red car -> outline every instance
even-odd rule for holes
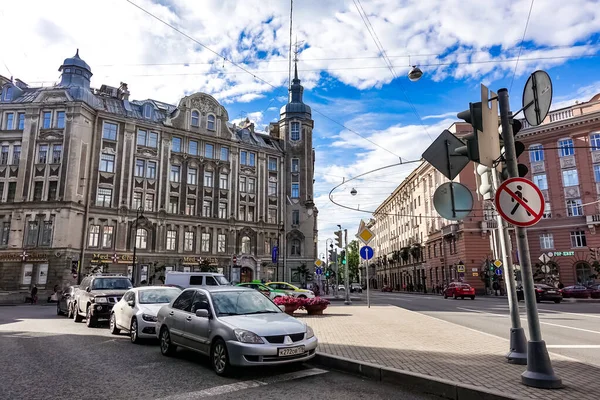
[[[581,285],[572,285],[574,286],[569,286],[562,289],[563,298],[589,298],[593,290]]]
[[[587,288],[591,289],[591,298],[596,299],[600,299],[600,284],[595,284],[590,286]]]
[[[382,292],[392,292],[392,287],[388,285],[384,285],[382,288]]]
[[[469,296],[473,301],[475,298],[475,289],[469,285],[464,283],[450,283],[444,290],[444,298],[452,297],[456,300],[459,296],[462,299]]]

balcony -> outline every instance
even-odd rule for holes
[[[600,214],[595,214],[593,215],[587,215],[586,217],[586,221],[587,225],[600,225]]]
[[[549,114],[550,120],[550,122],[555,122],[567,119],[573,117],[573,113],[572,109],[566,109],[568,110],[564,110],[553,112]]]
[[[480,222],[481,230],[484,231],[490,231],[496,229],[497,229],[498,225],[497,226],[497,221],[493,220],[485,220]]]
[[[442,228],[442,235],[445,236],[454,235],[458,232],[459,226],[459,224],[455,224],[457,223],[453,224],[450,224],[443,227]]]

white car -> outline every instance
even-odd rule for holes
[[[137,343],[140,339],[147,338],[156,338],[156,333],[155,326],[158,312],[162,306],[167,305],[181,293],[181,289],[175,287],[157,286],[142,287],[133,288],[125,293],[119,302],[116,303],[112,309],[110,316],[110,332],[115,335],[119,334],[121,330],[128,331],[131,339],[131,343]]]

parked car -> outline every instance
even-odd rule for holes
[[[384,285],[382,288],[382,292],[392,292],[393,290],[393,288],[389,285]]]
[[[475,298],[475,289],[469,285],[464,283],[456,282],[451,282],[444,290],[444,298],[452,297],[456,300],[459,296],[462,299],[469,296],[473,301]]]
[[[263,284],[259,281],[254,281],[252,282],[246,282],[237,284],[236,286],[243,287],[251,288],[257,290],[265,295],[271,299],[276,299],[274,298],[288,296],[288,292],[270,287]]]
[[[94,327],[101,320],[108,320],[113,306],[120,301],[124,293],[133,287],[131,282],[127,277],[119,275],[105,275],[99,274],[84,278],[75,293],[73,304],[73,318],[75,322],[80,322],[85,318],[87,327]]]
[[[600,284],[595,284],[588,287],[591,291],[590,296],[591,294],[591,298],[598,299],[600,299]]]
[[[574,286],[569,286],[562,289],[562,294],[563,298],[589,298],[593,290],[581,285],[572,285]]]
[[[167,356],[173,354],[178,346],[209,355],[213,370],[219,375],[227,375],[235,366],[257,366],[274,365],[307,361],[314,357],[318,343],[312,329],[303,322],[286,314],[269,299],[252,289],[237,287],[208,287],[185,289],[175,301],[159,310],[157,318],[157,329],[161,353]]]
[[[142,287],[134,288],[126,292],[120,300],[112,309],[110,315],[109,329],[112,334],[117,335],[123,330],[128,331],[132,343],[138,343],[141,338],[156,338],[156,330],[157,313],[161,307],[168,304],[180,294],[182,290],[174,287],[156,286]]]
[[[70,286],[66,288],[61,292],[57,294],[58,299],[57,304],[57,315],[66,315],[67,318],[72,318],[73,314],[73,305],[74,295],[79,286]]]
[[[350,286],[350,291],[351,293],[354,292],[362,293],[363,290],[361,285],[358,283],[352,283]]]
[[[201,272],[184,272],[170,271],[166,273],[165,281],[165,285],[176,285],[183,288],[210,286],[224,286],[231,285],[224,275],[219,273]]]
[[[314,292],[310,290],[305,289],[301,289],[295,286],[285,282],[269,282],[265,284],[270,288],[283,291],[295,297],[302,298],[315,298]]]
[[[563,296],[560,290],[552,286],[545,284],[535,284],[536,302],[540,303],[542,301],[552,301],[556,303],[561,303]],[[523,288],[521,285],[517,290],[517,296],[519,301],[524,300],[524,293]]]

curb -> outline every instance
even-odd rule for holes
[[[517,400],[520,398],[500,394],[483,388],[422,374],[390,368],[337,356],[317,352],[315,357],[309,362],[322,366],[360,376],[373,380],[401,386],[417,392],[434,395],[453,400]]]

